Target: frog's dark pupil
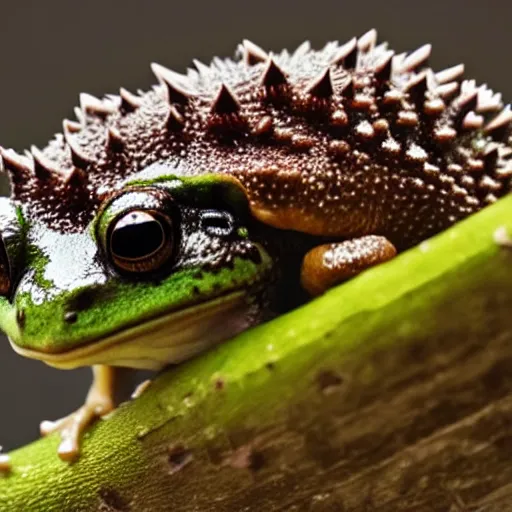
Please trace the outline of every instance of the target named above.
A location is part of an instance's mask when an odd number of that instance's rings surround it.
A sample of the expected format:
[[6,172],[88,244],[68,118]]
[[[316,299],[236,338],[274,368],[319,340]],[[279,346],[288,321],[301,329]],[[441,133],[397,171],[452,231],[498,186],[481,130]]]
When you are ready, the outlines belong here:
[[121,258],[135,260],[146,258],[156,252],[164,243],[165,237],[161,223],[156,219],[147,213],[133,212],[122,218],[117,224],[112,233],[111,242],[111,250],[114,255]]

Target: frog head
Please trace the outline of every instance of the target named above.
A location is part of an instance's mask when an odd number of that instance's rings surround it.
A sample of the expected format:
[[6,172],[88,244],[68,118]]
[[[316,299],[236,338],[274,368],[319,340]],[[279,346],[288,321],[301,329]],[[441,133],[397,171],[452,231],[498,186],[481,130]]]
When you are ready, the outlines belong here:
[[39,359],[55,367],[64,368],[102,364],[157,370],[168,363],[181,361],[208,346],[226,339],[260,321],[264,310],[264,298],[272,270],[272,261],[263,247],[251,237],[251,219],[245,193],[235,179],[210,175],[188,178],[165,175],[152,179],[131,179],[98,197],[97,204],[86,222],[78,215],[69,214],[70,202],[66,209],[66,222],[62,222],[58,203],[53,210],[42,211],[21,201],[2,198],[0,205],[0,227],[2,235],[0,254],[0,326],[7,334],[15,350],[25,356]]

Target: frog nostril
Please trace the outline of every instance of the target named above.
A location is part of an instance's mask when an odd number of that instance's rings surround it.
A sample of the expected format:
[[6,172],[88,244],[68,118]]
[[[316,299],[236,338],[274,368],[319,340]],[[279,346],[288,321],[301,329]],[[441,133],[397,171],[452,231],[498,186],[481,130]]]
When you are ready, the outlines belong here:
[[64,320],[68,323],[75,323],[77,320],[77,313],[74,311],[69,311],[64,314]]
[[16,313],[16,319],[19,327],[22,328],[24,327],[26,318],[25,310],[21,309],[18,309]]
[[227,212],[211,210],[207,210],[202,214],[200,222],[202,230],[214,236],[229,236],[234,230],[235,222],[231,214]]

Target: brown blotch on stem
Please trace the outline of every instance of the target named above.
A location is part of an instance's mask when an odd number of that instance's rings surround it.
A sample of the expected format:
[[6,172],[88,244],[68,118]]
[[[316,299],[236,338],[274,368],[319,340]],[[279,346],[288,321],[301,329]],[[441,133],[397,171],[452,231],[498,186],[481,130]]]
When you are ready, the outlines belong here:
[[101,487],[98,492],[101,502],[101,506],[108,507],[105,509],[101,508],[100,510],[105,510],[109,512],[127,512],[131,510],[129,505],[121,496],[115,489],[105,487]]
[[253,446],[249,445],[243,445],[236,450],[232,455],[230,455],[227,461],[230,466],[236,469],[249,469],[253,471],[258,471],[264,466],[265,462],[263,455],[261,452],[255,450]]
[[319,389],[323,394],[327,395],[332,393],[336,391],[343,383],[343,379],[338,374],[331,370],[324,370],[317,375],[316,380]]
[[182,470],[183,468],[192,462],[193,458],[191,451],[187,449],[181,444],[176,444],[168,448],[167,456],[167,460],[170,467],[169,473],[172,474]]

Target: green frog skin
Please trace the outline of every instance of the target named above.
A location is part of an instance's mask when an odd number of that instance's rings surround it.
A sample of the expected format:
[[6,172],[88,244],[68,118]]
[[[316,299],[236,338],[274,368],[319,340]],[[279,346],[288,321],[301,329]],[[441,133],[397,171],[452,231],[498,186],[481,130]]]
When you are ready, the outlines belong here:
[[[198,62],[184,76],[156,64],[152,66],[160,84],[137,96],[124,89],[101,100],[83,93],[76,121],[64,120],[63,129],[42,151],[34,147],[23,155],[1,148],[3,167],[11,179],[11,196],[0,203],[0,324],[17,352],[59,368],[93,367],[94,381],[83,407],[65,419],[41,424],[43,433],[61,432],[60,456],[68,461],[78,455],[80,434],[93,419],[112,410],[113,367],[157,369],[183,360],[384,261],[492,203],[510,191],[512,171],[510,128],[512,112],[491,89],[463,79],[462,64],[436,73],[428,67],[429,45],[399,56],[378,41],[374,30],[340,45],[334,41],[316,52],[306,42],[293,52],[268,53],[247,40],[240,45],[235,60],[215,58],[209,66]],[[9,468],[6,456],[1,456],[0,467]]]

